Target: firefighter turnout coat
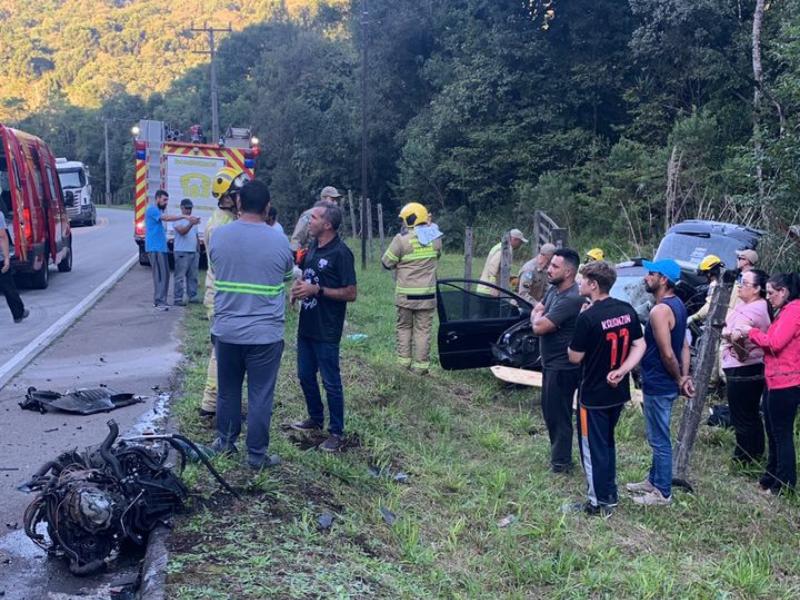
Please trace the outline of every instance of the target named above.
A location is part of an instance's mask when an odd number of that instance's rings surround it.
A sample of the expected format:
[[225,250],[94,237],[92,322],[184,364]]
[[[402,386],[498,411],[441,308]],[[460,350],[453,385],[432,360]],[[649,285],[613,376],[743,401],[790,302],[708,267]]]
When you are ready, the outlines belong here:
[[406,233],[396,234],[382,258],[382,264],[387,269],[395,269],[397,273],[395,296],[395,306],[413,309],[436,309],[436,272],[438,261],[441,251],[441,240],[437,239],[427,246],[423,246],[417,238],[414,228],[410,228]]

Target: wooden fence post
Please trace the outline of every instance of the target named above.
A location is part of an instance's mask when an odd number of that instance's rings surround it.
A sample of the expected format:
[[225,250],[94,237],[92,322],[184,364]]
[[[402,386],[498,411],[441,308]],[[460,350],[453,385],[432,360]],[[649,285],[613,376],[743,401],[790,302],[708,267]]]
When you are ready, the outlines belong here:
[[[699,342],[698,357],[694,372],[695,395],[688,400],[683,412],[674,453],[673,466],[673,479],[681,479],[686,481],[693,448],[697,436],[710,381],[714,370],[718,368],[717,360],[718,354],[716,350],[718,347],[722,328],[724,324],[732,286],[728,283],[719,283],[713,291],[710,308],[703,334]],[[724,270],[719,277],[722,282],[724,275]]]
[[534,246],[532,249],[533,256],[538,253],[538,249],[543,243],[541,237],[541,223],[540,225],[541,218],[539,210],[535,210],[533,220],[534,218],[533,231],[533,242]]
[[497,285],[503,289],[509,289],[510,285],[510,276],[512,257],[512,250],[510,244],[509,232],[504,232],[501,243],[501,256],[500,277]]
[[382,205],[381,203],[377,203],[377,213],[379,234],[380,244],[380,252],[382,257],[385,250],[385,239],[383,218]]
[[373,225],[372,216],[371,199],[367,198],[366,212],[367,218],[366,222],[367,228],[368,250],[368,256],[369,260],[373,260]]
[[468,226],[465,228],[464,247],[464,254],[465,258],[464,271],[464,279],[468,280],[472,279],[472,270],[473,248],[473,228]]
[[352,191],[348,189],[348,202],[350,218],[352,231],[352,235],[353,239],[357,239],[357,230],[355,216],[355,212],[353,202]]

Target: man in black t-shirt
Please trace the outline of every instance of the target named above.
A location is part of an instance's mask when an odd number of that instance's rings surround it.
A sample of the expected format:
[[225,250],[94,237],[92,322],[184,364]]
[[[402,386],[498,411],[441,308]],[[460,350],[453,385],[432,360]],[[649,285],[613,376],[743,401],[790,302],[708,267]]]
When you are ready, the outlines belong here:
[[609,297],[609,291],[616,280],[616,270],[603,260],[586,264],[581,270],[580,294],[590,297],[592,304],[579,315],[568,351],[570,363],[584,365],[579,391],[579,403],[577,421],[581,459],[587,481],[588,501],[570,506],[570,510],[580,510],[590,514],[608,516],[618,501],[616,481],[616,460],[614,430],[623,406],[630,398],[629,373],[640,361],[646,349],[640,323],[635,309],[628,303]]
[[324,410],[316,373],[321,375],[329,411],[329,437],[319,447],[322,451],[335,452],[341,449],[344,426],[344,398],[339,365],[339,346],[344,323],[347,303],[355,301],[357,293],[353,253],[336,234],[343,219],[341,211],[335,204],[320,201],[313,208],[310,217],[309,232],[315,239],[301,266],[303,271],[302,279],[296,281],[291,290],[292,301],[301,300],[297,342],[297,360],[298,376],[306,401],[309,418],[291,425],[295,430],[306,431],[321,429],[324,424]]

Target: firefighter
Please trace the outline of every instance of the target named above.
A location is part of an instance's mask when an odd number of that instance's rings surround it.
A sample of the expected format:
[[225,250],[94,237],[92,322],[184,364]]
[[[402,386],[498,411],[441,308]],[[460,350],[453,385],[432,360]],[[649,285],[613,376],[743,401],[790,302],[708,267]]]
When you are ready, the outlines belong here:
[[688,318],[688,324],[701,324],[706,318],[710,310],[711,300],[715,288],[719,283],[721,271],[725,266],[722,260],[716,255],[706,255],[699,264],[697,270],[697,274],[706,277],[708,282],[708,288],[705,303],[700,309]]
[[397,308],[396,341],[398,363],[418,374],[426,374],[429,369],[429,354],[434,313],[436,306],[436,271],[441,249],[441,239],[419,239],[424,227],[428,228],[429,213],[421,203],[412,202],[405,205],[399,215],[405,230],[395,236],[382,258],[384,268],[397,271],[395,302]]
[[[214,210],[205,228],[204,237],[206,250],[208,250],[212,233],[218,227],[232,222],[237,219],[236,208],[236,199],[240,190],[250,179],[245,172],[240,169],[226,166],[220,169],[214,179],[212,186],[212,196],[218,201],[218,208]],[[217,391],[217,364],[215,351],[212,345],[207,372],[207,377],[199,412],[201,417],[210,419],[216,415]],[[211,321],[214,313],[214,299],[215,293],[214,274],[211,262],[209,257],[206,275],[206,288],[204,300],[209,321]]]
[[595,247],[586,252],[585,259],[585,263],[588,263],[596,261],[604,261],[604,252],[600,247]]

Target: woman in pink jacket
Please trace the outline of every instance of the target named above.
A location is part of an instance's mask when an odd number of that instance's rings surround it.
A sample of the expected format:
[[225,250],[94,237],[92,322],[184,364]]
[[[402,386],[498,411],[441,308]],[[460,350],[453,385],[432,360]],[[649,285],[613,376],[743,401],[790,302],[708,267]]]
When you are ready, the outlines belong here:
[[800,284],[797,274],[775,274],[767,281],[767,297],[776,315],[766,334],[755,327],[746,328],[750,341],[764,350],[765,372],[767,392],[764,408],[768,440],[769,456],[765,474],[761,477],[759,484],[766,493],[778,494],[783,487],[794,488],[796,481],[796,457],[793,437],[794,423],[800,401],[800,298]]

